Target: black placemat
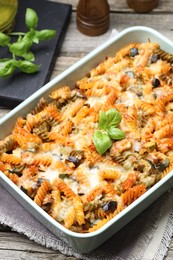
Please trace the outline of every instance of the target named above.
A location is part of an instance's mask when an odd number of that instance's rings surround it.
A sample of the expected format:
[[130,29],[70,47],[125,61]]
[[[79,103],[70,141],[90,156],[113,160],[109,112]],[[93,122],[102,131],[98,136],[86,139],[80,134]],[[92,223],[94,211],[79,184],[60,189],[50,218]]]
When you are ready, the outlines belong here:
[[[16,71],[14,75],[7,79],[0,79],[0,106],[4,107],[13,108],[16,106],[32,94],[49,81],[50,77],[54,64],[56,58],[61,46],[69,21],[70,21],[71,11],[72,10],[71,5],[59,3],[52,2],[44,0],[18,0],[19,6],[15,26],[13,31],[20,32],[28,31],[25,25],[25,16],[26,8],[30,8],[34,9],[37,13],[39,18],[38,30],[45,29],[53,29],[57,31],[56,37],[49,41],[45,41],[41,42],[37,45],[35,44],[32,49],[35,54],[35,64],[42,64],[38,73],[32,74],[27,74]],[[5,47],[0,47],[0,58],[8,57],[8,51]]]

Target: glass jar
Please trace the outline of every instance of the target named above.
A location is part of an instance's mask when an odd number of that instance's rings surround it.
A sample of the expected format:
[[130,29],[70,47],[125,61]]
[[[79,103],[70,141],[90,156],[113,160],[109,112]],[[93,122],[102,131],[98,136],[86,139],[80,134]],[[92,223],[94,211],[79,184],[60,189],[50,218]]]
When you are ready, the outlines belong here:
[[15,18],[17,13],[18,5],[18,1],[16,0],[0,0],[0,31],[3,32],[7,33],[11,31],[12,31],[13,28],[15,23]]

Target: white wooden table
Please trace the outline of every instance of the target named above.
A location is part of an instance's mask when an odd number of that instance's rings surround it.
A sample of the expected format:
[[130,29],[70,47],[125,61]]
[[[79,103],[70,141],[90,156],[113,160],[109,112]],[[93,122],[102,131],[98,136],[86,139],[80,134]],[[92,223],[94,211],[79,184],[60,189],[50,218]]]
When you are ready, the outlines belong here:
[[[139,14],[128,8],[125,0],[108,0],[110,6],[111,18],[111,22],[109,31],[102,35],[97,37],[89,37],[81,34],[76,27],[76,7],[79,0],[54,0],[54,2],[59,2],[71,4],[73,5],[73,10],[71,20],[59,55],[57,58],[55,66],[51,78],[53,78],[92,50],[98,46],[111,36],[111,33],[114,28],[119,31],[121,31],[129,26],[142,25],[151,27],[159,31],[173,41],[173,0],[160,0],[158,8],[147,14]],[[72,260],[76,258],[71,257],[67,257],[59,253],[41,246],[30,240],[24,236],[10,230],[11,229],[0,225],[0,260],[24,259],[31,260],[29,259],[36,260],[43,259],[66,260],[64,259]],[[171,243],[166,260],[173,260],[173,237]],[[0,108],[0,117],[1,117],[10,111],[8,109]]]

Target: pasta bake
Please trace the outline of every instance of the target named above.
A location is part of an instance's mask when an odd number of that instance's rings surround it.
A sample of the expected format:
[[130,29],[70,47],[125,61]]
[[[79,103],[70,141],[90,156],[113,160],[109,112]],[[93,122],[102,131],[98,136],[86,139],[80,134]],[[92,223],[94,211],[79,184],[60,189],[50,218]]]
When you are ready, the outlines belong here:
[[[75,83],[75,89],[65,85],[53,91],[48,101],[42,97],[35,108],[24,117],[18,118],[10,135],[0,141],[0,170],[37,204],[53,218],[69,230],[80,233],[92,232],[98,229],[137,199],[162,178],[172,169],[173,161],[173,78],[172,55],[162,50],[157,42],[150,42],[144,43],[132,43],[122,48],[113,57],[106,57],[104,61],[90,71]],[[111,112],[119,118],[116,124]],[[94,133],[98,133],[96,141]]]

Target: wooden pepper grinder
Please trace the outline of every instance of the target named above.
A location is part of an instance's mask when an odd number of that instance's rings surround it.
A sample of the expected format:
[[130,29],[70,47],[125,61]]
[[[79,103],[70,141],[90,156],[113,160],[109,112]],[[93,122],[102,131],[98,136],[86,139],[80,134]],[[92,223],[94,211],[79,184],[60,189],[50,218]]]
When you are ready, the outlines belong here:
[[133,9],[137,12],[142,13],[146,13],[151,11],[158,6],[158,1],[160,0],[127,0],[127,3],[129,7]]
[[89,36],[95,36],[100,35],[104,33],[108,30],[110,21],[109,10],[109,5],[107,1],[108,0],[79,0],[77,7],[77,18],[76,16],[77,22],[77,27],[80,32]]

